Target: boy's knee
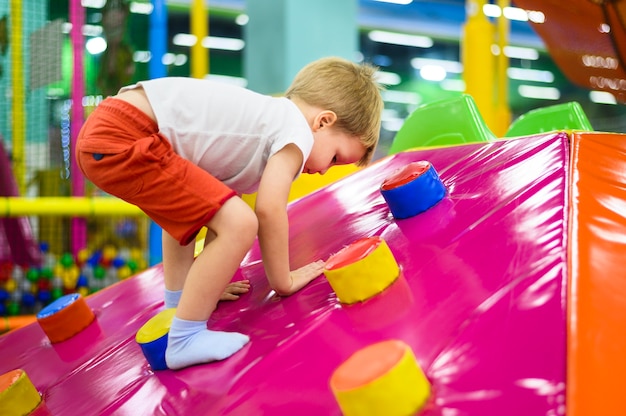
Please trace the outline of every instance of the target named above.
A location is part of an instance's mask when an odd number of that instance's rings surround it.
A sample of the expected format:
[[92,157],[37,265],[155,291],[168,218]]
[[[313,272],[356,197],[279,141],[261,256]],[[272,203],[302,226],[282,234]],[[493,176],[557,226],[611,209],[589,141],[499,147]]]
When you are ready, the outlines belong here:
[[251,207],[239,198],[233,197],[226,202],[216,215],[211,222],[217,235],[220,231],[236,236],[239,241],[249,241],[250,245],[258,233],[258,220],[254,212]]

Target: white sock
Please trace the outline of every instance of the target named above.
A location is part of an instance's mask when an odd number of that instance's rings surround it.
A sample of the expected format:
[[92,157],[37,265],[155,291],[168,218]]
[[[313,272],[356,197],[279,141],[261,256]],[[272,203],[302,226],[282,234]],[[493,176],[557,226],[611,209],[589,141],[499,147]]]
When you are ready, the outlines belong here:
[[171,291],[167,289],[165,289],[164,298],[165,304],[165,308],[167,309],[171,308],[175,308],[177,307],[180,300],[182,294],[182,290],[175,291]]
[[206,321],[190,321],[174,317],[168,335],[168,343],[165,357],[168,368],[176,370],[193,365],[225,359],[241,349],[249,340],[248,336],[240,333],[215,331],[207,330]]

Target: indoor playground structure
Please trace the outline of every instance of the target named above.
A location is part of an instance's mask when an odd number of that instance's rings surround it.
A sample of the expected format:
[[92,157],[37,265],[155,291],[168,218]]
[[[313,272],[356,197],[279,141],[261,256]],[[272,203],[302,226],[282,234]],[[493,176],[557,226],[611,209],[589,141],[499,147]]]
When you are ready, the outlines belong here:
[[[7,81],[0,76],[0,96],[11,96],[10,149],[0,139],[0,415],[217,415],[242,416],[397,415],[618,416],[626,414],[621,376],[626,373],[626,276],[623,265],[626,229],[626,134],[595,129],[579,101],[540,106],[513,117],[508,106],[505,56],[491,53],[495,26],[474,8],[463,29],[466,91],[421,104],[406,117],[384,154],[367,167],[336,166],[324,177],[303,175],[294,183],[288,207],[290,226],[290,259],[292,270],[321,258],[326,261],[324,273],[291,297],[280,297],[267,285],[258,242],[249,251],[232,281],[248,279],[252,289],[234,302],[221,302],[207,324],[211,329],[247,333],[251,342],[228,359],[171,371],[163,360],[173,309],[164,309],[159,230],[135,207],[102,194],[87,183],[67,157],[84,117],[99,103],[93,86],[113,91],[129,74],[128,45],[108,19],[105,28],[123,66],[84,80],[84,40],[76,29],[67,33],[73,56],[69,80],[43,75],[42,86],[67,82],[69,96],[51,106],[62,122],[57,138],[60,157],[31,137],[48,137],[44,93],[23,83],[29,54],[15,46],[33,26],[47,19],[28,1],[11,1],[9,77],[14,94],[4,94]],[[563,69],[580,85],[613,93],[623,102],[623,95],[611,89],[623,78],[618,60],[620,42],[602,43],[604,58],[588,44],[559,44],[571,19],[584,29],[578,11],[607,33],[602,19],[619,17],[620,2],[518,0],[514,3],[529,10],[542,8],[553,25],[538,28],[559,65],[573,65],[572,50],[595,56],[583,70]],[[156,56],[166,53],[166,10],[164,1],[153,0],[149,26],[150,52]],[[204,1],[191,1],[190,31],[199,37],[207,35]],[[209,73],[206,51],[193,47],[190,75],[199,77]],[[69,21],[78,28],[86,24],[82,0],[67,0]],[[110,1],[102,16],[131,19],[123,1]],[[507,45],[507,29],[500,18],[497,41],[502,51]],[[151,60],[147,77],[167,76],[163,66]],[[52,39],[58,28],[54,22],[37,36]],[[0,4],[0,42],[4,8]],[[50,167],[41,161],[58,157]],[[254,206],[254,195],[242,196]],[[59,63],[46,60],[47,70]],[[200,235],[195,250],[204,247]]]
[[[0,337],[3,396],[18,394],[20,406],[35,414],[226,414],[230,415],[451,414],[563,415],[618,414],[626,407],[617,377],[625,370],[622,352],[626,346],[621,334],[625,313],[621,239],[626,227],[621,179],[626,163],[626,135],[566,129],[481,141],[468,140],[459,128],[445,146],[400,150],[357,172],[291,203],[288,209],[291,223],[290,242],[293,268],[319,258],[328,260],[325,273],[301,291],[287,298],[277,297],[268,287],[256,244],[233,279],[250,279],[253,289],[237,301],[221,303],[208,324],[215,329],[248,333],[252,341],[228,360],[172,371],[159,366],[159,340],[166,336],[171,310],[163,310],[161,269],[158,265],[85,298],[77,294],[63,297],[43,310],[37,322]],[[419,131],[412,137],[443,135],[445,131]],[[362,413],[363,406],[384,412]],[[417,208],[426,195],[427,204]]]

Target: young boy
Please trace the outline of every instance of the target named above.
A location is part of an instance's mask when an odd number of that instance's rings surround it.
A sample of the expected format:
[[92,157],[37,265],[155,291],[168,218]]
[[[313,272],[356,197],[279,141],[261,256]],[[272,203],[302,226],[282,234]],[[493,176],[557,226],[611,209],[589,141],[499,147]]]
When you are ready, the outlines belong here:
[[[147,81],[122,88],[116,96],[105,99],[87,119],[77,139],[76,159],[85,176],[104,191],[138,206],[163,229],[163,263],[165,287],[165,306],[177,308],[169,333],[166,360],[169,369],[180,369],[191,365],[224,359],[241,349],[249,340],[248,335],[207,330],[207,321],[221,298],[226,299],[246,290],[245,285],[227,285],[258,235],[266,275],[272,289],[281,296],[293,294],[321,274],[325,262],[318,260],[291,272],[289,263],[287,202],[291,184],[301,173],[324,174],[332,165],[351,164],[366,165],[371,159],[378,141],[383,104],[373,66],[355,64],[343,59],[331,57],[312,62],[299,72],[284,97],[269,97],[242,88],[191,78],[164,78]],[[208,229],[205,249],[194,259],[195,237],[204,225]],[[257,195],[254,212],[238,195],[255,191]]]

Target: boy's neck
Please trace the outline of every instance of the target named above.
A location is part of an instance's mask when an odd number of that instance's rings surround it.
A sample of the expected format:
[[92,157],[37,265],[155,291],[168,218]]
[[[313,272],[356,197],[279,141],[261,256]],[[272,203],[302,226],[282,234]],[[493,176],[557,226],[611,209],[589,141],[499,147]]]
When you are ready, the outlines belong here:
[[313,106],[300,99],[297,97],[291,97],[290,100],[297,106],[304,116],[309,126],[313,129],[313,124],[316,117],[323,110],[317,106]]

